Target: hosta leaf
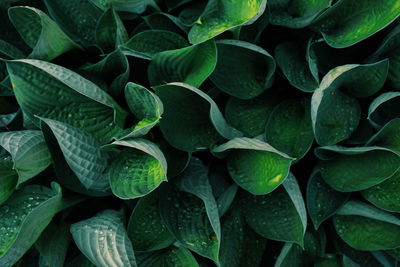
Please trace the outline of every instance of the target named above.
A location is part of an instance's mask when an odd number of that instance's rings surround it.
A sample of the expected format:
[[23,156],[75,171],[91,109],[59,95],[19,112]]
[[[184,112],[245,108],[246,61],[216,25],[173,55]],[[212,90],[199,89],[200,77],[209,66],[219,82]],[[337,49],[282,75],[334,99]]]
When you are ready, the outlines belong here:
[[112,7],[102,14],[98,21],[96,28],[96,42],[100,47],[104,51],[110,52],[117,48],[120,45],[126,42],[128,38],[128,34],[122,21],[115,10]]
[[273,109],[279,102],[278,98],[272,91],[268,91],[263,94],[257,97],[248,100],[244,100],[233,97],[229,97],[226,104],[225,109],[225,116],[228,123],[239,130],[243,132],[245,136],[250,137],[254,137],[263,134],[265,131],[265,126],[271,113]]
[[11,158],[9,157],[4,157],[0,159],[0,204],[1,204],[5,201],[11,196],[14,191],[17,184],[18,179],[18,175],[16,171],[11,167],[13,167],[13,163]]
[[23,52],[15,46],[3,40],[0,40],[0,53],[8,58],[13,59],[15,59],[24,58],[25,56]]
[[[393,175],[400,167],[400,157],[392,151],[382,147],[372,146],[348,148],[339,146],[318,147],[315,152],[318,156],[323,159],[320,163],[320,167],[321,175],[325,182],[337,191],[344,192],[349,192],[363,190],[380,183]],[[326,158],[324,154],[329,154],[332,158]]]
[[45,0],[44,2],[51,16],[64,31],[75,40],[79,41],[86,46],[95,45],[95,31],[97,23],[102,13],[98,8],[89,1],[75,0]]
[[51,157],[42,134],[40,131],[30,130],[23,131],[17,131],[0,133],[0,145],[10,153],[14,162],[13,167],[18,174],[18,179],[17,186],[18,186],[37,175],[48,167],[51,163]]
[[49,224],[36,243],[36,247],[40,254],[39,262],[39,266],[46,266],[63,267],[65,260],[69,244],[71,240],[69,229],[69,225],[66,224],[62,225]]
[[357,250],[351,247],[341,240],[337,240],[336,242],[338,246],[338,250],[342,255],[343,253],[343,263],[344,267],[351,267],[366,266],[381,267],[384,266],[380,264],[378,260],[374,257],[372,253],[365,251]]
[[80,250],[91,262],[97,266],[137,266],[134,253],[131,242],[128,237],[124,227],[123,215],[119,212],[112,210],[105,210],[90,218],[71,225],[71,233],[76,244]]
[[205,9],[189,32],[189,41],[194,44],[203,42],[212,38],[228,30],[244,24],[251,24],[264,13],[266,6],[266,0],[248,0],[244,1],[234,0],[233,1],[227,0],[217,0],[215,1],[209,1]]
[[144,12],[148,6],[150,6],[157,7],[157,6],[154,1],[155,0],[89,0],[92,2],[97,6],[102,9],[105,10],[105,9],[113,7],[115,10],[119,11],[123,11],[135,13],[139,14]]
[[376,63],[363,65],[346,65],[337,67],[329,72],[323,79],[319,87],[315,91],[312,97],[311,108],[311,115],[314,133],[317,142],[321,145],[332,145],[350,137],[351,133],[356,129],[359,123],[361,109],[358,102],[353,96],[358,97],[367,97],[372,95],[378,91],[384,84],[388,70],[388,60],[384,60]]
[[162,151],[167,161],[168,169],[167,177],[174,177],[178,175],[184,171],[188,164],[191,158],[191,153],[186,152],[177,149],[168,144],[168,142],[163,139],[160,144],[160,148]]
[[279,186],[289,174],[289,168],[293,159],[264,142],[257,139],[243,138],[236,138],[228,142],[213,149],[213,152],[222,155],[227,154],[227,164],[229,172],[234,181],[240,186],[251,193],[256,195],[269,193]]
[[184,82],[198,88],[208,77],[214,70],[217,60],[217,53],[215,44],[213,40],[200,44],[173,50],[161,52],[153,56],[148,69],[148,74],[149,80],[152,85],[159,85],[171,82]]
[[397,18],[400,14],[400,6],[397,0],[388,0],[383,3],[378,0],[357,1],[347,0],[338,1],[338,2],[330,8],[325,11],[317,20],[314,25],[322,34],[326,42],[331,46],[337,48],[344,48],[355,44],[369,37],[380,30],[385,27]]
[[166,174],[167,172],[167,165],[165,157],[157,145],[145,139],[130,139],[132,140],[118,141],[113,142],[112,145],[117,145],[126,147],[128,148],[115,156],[109,167],[110,169],[110,183],[112,192],[118,197],[124,199],[130,199],[143,196],[149,193],[158,187],[162,182],[167,180]]
[[400,135],[398,134],[400,127],[400,118],[397,118],[390,121],[386,124],[374,135],[367,141],[366,145],[371,146],[378,146],[383,147],[392,151],[400,155]]
[[186,26],[176,17],[170,14],[165,13],[161,12],[157,12],[150,15],[144,17],[145,22],[148,26],[148,27],[152,29],[163,30],[177,33],[182,34],[187,32],[188,31],[187,26]]
[[[45,133],[52,133],[58,144],[62,152],[64,158],[69,167],[79,180],[84,187],[89,190],[98,191],[103,193],[108,191],[110,186],[108,182],[108,173],[106,173],[108,155],[103,151],[101,149],[100,143],[91,135],[81,130],[64,123],[58,121],[42,118],[42,128]],[[62,176],[67,173],[59,173]],[[63,178],[68,180],[68,177]]]
[[0,222],[0,266],[11,266],[17,262],[34,243],[52,219],[55,214],[60,210],[62,202],[61,189],[57,183],[52,183],[52,189],[43,186],[33,185],[27,186],[18,191],[2,205],[0,207],[0,216],[2,219]]
[[313,71],[310,67],[306,59],[306,49],[305,49],[294,42],[286,42],[278,45],[275,50],[275,58],[277,63],[281,69],[283,73],[290,83],[295,87],[305,92],[312,92],[319,87],[319,83],[318,72]]
[[38,9],[30,7],[13,7],[9,9],[9,16],[11,21],[18,31],[21,36],[28,45],[33,49],[29,57],[49,61],[72,49],[80,48],[79,46],[70,39],[59,27],[55,22],[48,17],[45,13]]
[[164,106],[164,112],[163,117],[160,121],[161,130],[166,140],[173,146],[177,148],[188,152],[192,152],[210,147],[219,141],[224,137],[230,139],[241,135],[241,133],[227,124],[218,107],[214,101],[206,94],[198,89],[186,84],[180,83],[171,83],[166,85],[154,87],[156,93],[160,98]]
[[248,42],[233,40],[221,40],[217,42],[218,54],[218,60],[215,70],[210,78],[219,89],[235,97],[242,99],[248,99],[253,98],[263,93],[265,89],[271,86],[276,65],[274,60],[270,54],[262,48]]
[[219,215],[219,217],[225,216],[224,215],[228,210],[232,204],[234,200],[238,190],[238,188],[237,184],[231,184],[217,199],[217,203]]
[[400,92],[386,92],[379,96],[371,102],[368,112],[368,119],[372,125],[377,128],[381,127],[394,118],[400,117],[399,100],[400,102]]
[[22,110],[35,125],[39,125],[39,119],[34,117],[34,115],[60,121],[89,132],[101,141],[107,141],[114,135],[119,132],[124,120],[125,114],[116,102],[96,85],[77,74],[63,67],[43,61],[26,59],[22,60],[7,61],[7,66],[14,89],[15,96]]
[[278,150],[283,152],[290,156],[294,157],[297,161],[304,156],[310,148],[313,142],[314,138],[311,122],[310,109],[310,103],[308,99],[303,98],[301,99],[286,100],[274,108],[269,117],[269,119],[266,125],[266,141],[272,146]]
[[139,121],[133,128],[123,132],[121,134],[117,139],[125,139],[138,137],[146,135],[159,121],[163,112],[163,105],[159,97],[149,90],[144,87],[134,83],[129,82],[125,87],[125,97],[130,110],[135,116]]
[[176,247],[172,246],[161,250],[153,251],[155,252],[138,253],[137,259],[139,266],[148,267],[158,266],[169,267],[198,267],[199,265],[196,260],[194,256],[190,252],[190,251],[183,247]]
[[128,235],[133,245],[134,251],[154,251],[165,248],[172,244],[175,240],[175,239],[166,227],[161,218],[159,207],[159,196],[158,192],[154,192],[144,197],[140,198],[133,211],[130,218],[127,230]]
[[329,218],[348,200],[350,194],[336,191],[326,184],[322,178],[320,173],[318,170],[314,170],[308,182],[307,187],[306,201],[308,213],[314,225],[315,229],[318,229],[322,222],[323,222]]
[[330,6],[332,1],[330,0],[323,0],[319,1],[311,0],[296,0],[292,1],[284,0],[268,0],[268,5],[270,13],[270,24],[285,26],[291,28],[302,28],[309,25],[320,13],[322,11]]
[[184,38],[178,34],[173,32],[162,30],[146,30],[135,35],[120,47],[126,55],[150,60],[157,53],[169,50],[173,50],[180,49],[184,47],[188,46],[188,42]]
[[285,241],[297,243],[302,246],[307,223],[307,218],[305,206],[298,184],[293,175],[289,175],[289,177],[283,182],[283,186],[279,187],[272,192],[266,195],[257,196],[253,195],[248,195],[243,202],[243,208],[246,220],[249,224],[257,233],[266,238],[279,241]]
[[393,215],[361,202],[350,201],[337,211],[337,213],[334,217],[334,223],[336,231],[343,240],[352,247],[358,250],[369,250],[392,249],[400,246],[400,219]]

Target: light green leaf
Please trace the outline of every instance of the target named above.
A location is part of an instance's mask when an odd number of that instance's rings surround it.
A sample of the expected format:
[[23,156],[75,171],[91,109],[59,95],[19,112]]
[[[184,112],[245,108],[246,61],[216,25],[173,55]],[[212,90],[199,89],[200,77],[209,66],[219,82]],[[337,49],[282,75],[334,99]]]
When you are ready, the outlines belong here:
[[97,6],[102,9],[105,10],[112,7],[116,10],[119,11],[132,12],[130,13],[140,14],[144,12],[147,8],[149,6],[151,6],[157,8],[157,6],[154,0],[89,0],[92,2]]
[[309,215],[314,225],[315,229],[318,229],[322,222],[323,222],[332,216],[348,199],[350,195],[349,193],[344,193],[336,191],[326,184],[322,178],[318,168],[312,173],[307,185],[306,198],[306,202]]
[[51,158],[43,136],[40,131],[30,130],[20,131],[4,132],[0,133],[0,145],[9,152],[13,160],[13,168],[18,174],[18,178],[17,187],[28,180],[34,177],[48,167],[51,163]]
[[368,119],[372,125],[376,128],[380,128],[381,127],[394,118],[399,117],[400,113],[399,105],[398,101],[400,100],[400,92],[387,92],[382,94],[376,98],[372,101],[369,107],[368,114]]
[[95,31],[97,23],[102,13],[100,9],[99,9],[89,1],[75,0],[45,0],[44,2],[51,16],[64,31],[75,40],[80,42],[87,47],[95,44]]
[[198,89],[186,84],[180,83],[171,83],[166,85],[154,87],[156,93],[160,98],[164,106],[164,112],[163,117],[160,121],[161,130],[165,138],[173,147],[189,152],[209,148],[224,138],[229,139],[243,135],[240,132],[228,125],[215,102],[206,94]]
[[189,41],[193,44],[201,43],[214,37],[226,31],[245,24],[251,24],[264,13],[267,1],[265,0],[244,0],[246,1],[238,0],[217,0],[215,1],[209,1],[205,9],[189,32]]
[[3,218],[0,222],[0,266],[11,266],[17,262],[27,251],[39,237],[41,233],[46,227],[52,219],[55,214],[60,210],[62,202],[61,188],[57,183],[52,183],[52,189],[43,186],[33,185],[27,186],[16,192],[5,203],[0,206],[0,218]]
[[274,108],[269,117],[269,119],[266,125],[266,130],[265,134],[266,142],[278,150],[283,152],[299,160],[308,152],[314,140],[314,137],[311,123],[310,108],[310,104],[309,99],[304,98],[300,99],[293,99],[284,101]]
[[344,48],[355,44],[369,37],[382,29],[388,25],[398,17],[400,13],[400,3],[396,0],[388,0],[384,2],[377,0],[354,1],[350,0],[341,0],[334,5],[319,16],[314,24],[314,28],[318,29],[322,34],[326,42],[331,46],[335,48]]
[[96,35],[96,42],[103,51],[110,52],[114,51],[120,45],[126,42],[128,38],[128,34],[123,23],[118,14],[112,7],[102,14],[97,23],[95,37]]
[[227,155],[227,167],[232,178],[239,186],[253,194],[259,195],[269,193],[275,189],[285,180],[289,173],[289,168],[293,159],[264,142],[257,139],[244,138],[235,138],[213,149],[213,152],[217,154],[217,156],[223,156]]
[[337,146],[318,147],[314,153],[323,160],[319,163],[322,179],[334,189],[341,192],[350,192],[363,190],[380,183],[392,176],[400,167],[400,157],[391,150],[376,146],[356,147],[350,148]]
[[163,181],[167,181],[167,165],[165,157],[157,145],[145,139],[133,139],[129,140],[114,141],[111,145],[117,145],[129,148],[116,155],[109,167],[110,175],[110,183],[112,192],[118,197],[122,199],[131,199],[143,196],[156,189]]
[[26,43],[33,49],[29,57],[49,61],[70,50],[80,48],[77,44],[72,41],[59,27],[55,22],[48,17],[45,13],[38,9],[31,7],[16,6],[18,7],[13,7],[8,10],[9,14],[10,20]]
[[116,102],[106,93],[93,83],[68,69],[54,64],[37,60],[22,59],[24,60],[15,60],[6,62],[7,66],[14,89],[15,96],[22,110],[35,125],[39,126],[39,120],[35,115],[46,118],[57,120],[71,125],[84,130],[92,134],[102,142],[107,141],[113,136],[120,131],[124,121],[125,114]]
[[120,47],[127,56],[131,56],[150,60],[157,53],[169,50],[173,50],[180,49],[184,47],[188,46],[188,42],[180,35],[176,33],[168,31],[162,30],[146,30],[135,35],[122,45]]
[[350,201],[337,211],[337,213],[334,217],[334,224],[337,234],[349,245],[358,250],[369,250],[392,249],[400,246],[400,219],[393,215],[361,202]]
[[285,42],[278,45],[275,50],[275,58],[277,63],[281,69],[283,73],[290,83],[290,84],[299,89],[305,92],[312,92],[319,87],[319,81],[318,72],[314,72],[310,67],[307,61],[306,55],[308,51],[301,46],[297,43],[293,42]]
[[131,242],[128,237],[124,225],[124,219],[122,213],[112,210],[105,210],[90,218],[71,225],[71,233],[76,244],[80,250],[91,262],[97,266],[130,266],[135,267],[137,266],[134,253]]
[[71,238],[69,231],[69,225],[65,224],[59,226],[55,224],[49,224],[40,237],[37,241],[35,245],[40,254],[39,263],[39,267],[44,267],[48,266],[55,267],[63,267],[65,260],[68,248]]
[[201,44],[200,44],[173,50],[166,51],[158,53],[153,56],[148,69],[148,74],[149,80],[152,85],[159,85],[171,82],[181,82],[189,84],[195,87],[199,87],[209,76],[213,72],[217,62],[217,52],[214,40],[212,40]]
[[263,93],[265,89],[271,86],[276,66],[273,57],[265,50],[253,44],[242,41],[232,40],[221,40],[217,42],[218,54],[217,64],[215,70],[210,78],[219,89],[231,95],[241,99],[248,99],[253,98]]
[[14,191],[17,184],[18,179],[18,175],[16,171],[11,167],[13,167],[13,163],[11,157],[4,157],[0,159],[0,205],[4,202],[11,196]]
[[311,108],[311,113],[312,123],[316,141],[321,145],[332,145],[348,138],[357,127],[359,123],[361,109],[357,100],[355,97],[369,97],[378,91],[383,85],[386,79],[388,70],[388,60],[383,60],[377,63],[362,65],[345,65],[337,67],[326,74],[319,86],[315,91],[312,97]]
[[131,215],[127,229],[128,236],[132,242],[135,251],[156,251],[167,247],[173,243],[175,239],[162,221],[159,210],[159,193],[156,191],[139,199]]
[[146,267],[160,266],[167,267],[200,267],[196,260],[194,256],[190,252],[190,251],[185,248],[181,247],[176,247],[172,246],[170,247],[152,252],[142,253],[138,253],[137,259],[139,266]]
[[106,173],[108,156],[105,152],[101,150],[101,145],[93,136],[81,130],[64,123],[58,121],[42,118],[42,129],[48,133],[51,131],[61,150],[64,158],[69,167],[79,180],[82,185],[87,189],[104,193],[108,191],[110,187],[108,180],[108,173]]
[[304,202],[298,185],[293,175],[289,175],[289,177],[283,182],[283,186],[279,187],[269,194],[259,196],[249,195],[243,200],[243,209],[245,216],[247,222],[257,233],[266,238],[279,241],[293,242],[303,246],[303,239],[307,225],[307,216]]

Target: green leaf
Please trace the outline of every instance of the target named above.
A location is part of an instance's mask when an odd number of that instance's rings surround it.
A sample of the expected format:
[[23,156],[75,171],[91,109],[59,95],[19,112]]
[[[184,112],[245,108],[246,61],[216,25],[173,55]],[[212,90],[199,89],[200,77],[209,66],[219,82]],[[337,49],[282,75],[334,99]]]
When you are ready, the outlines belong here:
[[273,57],[266,51],[260,47],[253,44],[242,41],[232,40],[221,40],[217,42],[218,54],[217,64],[215,70],[210,78],[219,89],[235,97],[242,99],[248,99],[253,98],[263,93],[265,89],[271,86],[276,66]]
[[110,52],[114,51],[120,45],[126,42],[128,38],[128,34],[122,21],[115,10],[112,7],[102,14],[97,23],[95,37],[96,35],[96,42],[103,51]]
[[330,71],[325,76],[321,82],[319,88],[316,89],[312,97],[311,108],[311,113],[312,123],[316,141],[321,145],[332,145],[348,138],[357,127],[359,123],[361,109],[357,100],[355,97],[369,97],[378,91],[383,85],[386,79],[388,70],[388,60],[384,60],[376,63],[363,65],[356,65],[356,64],[340,66]]
[[169,267],[198,267],[199,265],[196,260],[194,256],[190,252],[190,251],[185,248],[181,247],[174,247],[173,246],[152,252],[142,253],[138,253],[137,259],[139,266],[148,267],[158,266]]
[[264,142],[257,139],[252,139],[243,137],[245,138],[235,138],[213,149],[213,152],[222,157],[227,154],[227,167],[232,178],[239,186],[253,194],[259,195],[269,193],[278,187],[286,178],[289,174],[289,168],[293,159]]
[[39,127],[39,120],[35,115],[46,118],[57,120],[71,125],[84,130],[92,134],[102,142],[107,141],[113,136],[120,131],[124,120],[125,114],[115,101],[95,84],[66,68],[50,63],[44,61],[24,59],[25,60],[15,60],[6,62],[7,66],[14,89],[15,96],[22,110],[35,125]]
[[8,10],[10,19],[17,30],[26,43],[33,49],[28,58],[34,58],[49,61],[70,50],[80,48],[77,44],[72,41],[59,27],[56,23],[47,16],[48,15],[36,8],[19,6],[20,7],[13,7]]
[[268,0],[268,5],[270,13],[270,22],[271,24],[283,26],[291,28],[302,28],[307,26],[326,8],[330,7],[332,0],[324,0],[320,1],[316,0],[296,0],[292,1],[284,0]]
[[317,89],[319,85],[319,81],[318,72],[313,71],[310,67],[305,56],[309,52],[298,44],[299,43],[292,42],[285,42],[278,45],[275,49],[275,58],[278,65],[281,69],[287,80],[295,87],[305,92],[312,92]]
[[14,191],[17,184],[18,179],[18,175],[16,171],[11,167],[13,167],[13,163],[11,158],[9,157],[4,157],[0,159],[0,205],[4,202],[11,196]]
[[166,172],[167,174],[167,165],[165,157],[157,145],[145,139],[133,139],[129,140],[114,141],[111,145],[117,145],[129,148],[118,153],[109,165],[110,177],[110,184],[113,194],[122,199],[131,199],[143,196],[156,189],[163,181],[167,181]]
[[132,242],[133,247],[135,251],[156,251],[167,247],[173,243],[175,239],[164,224],[161,218],[159,208],[159,195],[157,191],[140,198],[131,215],[127,229],[128,236]]
[[118,11],[122,11],[131,12],[136,14],[140,14],[144,12],[148,6],[150,6],[157,7],[156,3],[152,0],[89,0],[92,2],[97,6],[102,9],[105,10],[112,7],[116,10]]
[[215,44],[213,40],[200,44],[173,50],[166,51],[158,53],[153,56],[148,69],[148,74],[149,80],[152,85],[159,85],[171,82],[181,82],[189,84],[195,87],[199,87],[209,76],[213,72],[217,62],[217,52]]
[[369,146],[378,146],[383,147],[392,151],[399,155],[400,155],[400,136],[398,132],[400,125],[400,118],[397,118],[390,121],[386,124],[374,135],[367,141],[366,145]]
[[321,32],[326,42],[331,46],[335,48],[344,48],[355,44],[369,37],[384,28],[397,18],[400,14],[400,6],[398,0],[388,0],[383,3],[378,0],[355,1],[349,0],[343,0],[338,2],[319,16],[313,26]]
[[41,233],[60,209],[62,201],[61,188],[57,183],[52,183],[52,189],[43,186],[33,185],[27,186],[15,192],[4,204],[0,206],[0,218],[3,218],[0,222],[0,266],[12,266],[23,256],[39,237]]
[[65,224],[59,226],[54,224],[49,224],[35,244],[37,249],[40,253],[39,264],[40,267],[50,266],[55,267],[63,267],[65,260],[68,248],[71,238],[69,231],[69,225]]
[[13,59],[15,59],[24,58],[25,56],[23,52],[15,46],[3,40],[0,40],[0,53],[8,58]]
[[309,150],[314,140],[314,136],[311,123],[310,108],[310,104],[309,99],[303,98],[301,99],[293,99],[284,101],[274,108],[269,117],[266,127],[265,137],[267,142],[276,149],[296,158],[297,161],[303,157]]
[[322,222],[323,222],[332,216],[348,199],[350,195],[349,193],[344,193],[336,191],[326,184],[322,178],[318,168],[312,173],[307,185],[306,198],[306,202],[309,215],[316,230],[319,228]]
[[170,14],[162,12],[157,12],[150,15],[144,17],[145,22],[148,26],[148,27],[152,29],[163,30],[178,33],[180,34],[185,33],[185,36],[188,30],[186,25],[185,25],[176,17]]
[[295,266],[296,267],[300,267],[303,262],[303,251],[301,247],[294,243],[290,243],[288,242],[286,243],[285,243],[281,250],[281,251],[275,263],[274,267],[291,267]]
[[16,186],[18,187],[23,183],[34,177],[48,167],[51,163],[51,158],[43,136],[40,131],[30,130],[25,130],[23,131],[17,131],[0,133],[0,145],[9,152],[13,160],[13,168],[18,174],[18,181]]
[[372,125],[376,128],[380,128],[381,127],[394,118],[399,117],[400,111],[398,101],[400,100],[399,95],[400,97],[400,92],[387,92],[382,94],[376,98],[372,101],[369,107],[368,114],[368,119]]
[[252,1],[248,0],[243,1],[235,0],[218,0],[214,1],[209,1],[205,9],[189,32],[189,41],[193,44],[201,43],[214,37],[226,31],[245,24],[250,24],[257,20],[264,12],[266,7],[266,0],[256,0]]
[[322,179],[334,189],[341,192],[350,192],[363,190],[380,183],[393,175],[400,167],[400,157],[392,151],[382,147],[372,146],[348,148],[339,146],[329,146],[317,148],[315,153],[323,160],[319,163]]
[[165,51],[170,50],[175,50],[183,48],[188,46],[188,42],[180,35],[176,33],[168,31],[162,30],[147,30],[136,34],[120,47],[126,55],[150,60],[155,54]]
[[95,39],[96,27],[98,21],[102,13],[100,9],[93,5],[90,1],[72,0],[45,0],[44,2],[51,16],[64,31],[75,40],[81,42],[83,45],[88,46],[94,45],[96,41]]
[[69,167],[79,180],[82,185],[87,189],[104,193],[108,191],[110,187],[108,180],[108,173],[106,172],[108,155],[105,152],[101,150],[101,145],[93,136],[81,130],[64,123],[57,121],[44,118],[41,118],[43,131],[51,132],[58,144],[62,152],[64,158]]
[[97,266],[137,266],[134,253],[131,242],[128,237],[124,225],[124,219],[122,213],[112,210],[105,210],[88,219],[72,224],[70,230],[73,238],[78,248],[91,262]]
[[248,223],[257,233],[266,238],[279,241],[293,242],[303,246],[303,239],[307,225],[307,216],[304,202],[297,182],[293,175],[289,175],[289,177],[283,182],[283,186],[279,187],[269,194],[257,196],[255,195],[249,195],[244,199],[242,204],[245,217]]
[[393,215],[380,210],[376,208],[360,202],[350,201],[337,211],[337,213],[334,217],[334,224],[337,234],[349,245],[358,250],[369,250],[392,249],[400,246],[400,219]]
[[161,130],[166,140],[174,147],[188,152],[192,152],[203,149],[209,148],[224,138],[229,139],[243,135],[240,132],[228,125],[215,102],[206,94],[198,89],[186,84],[180,83],[171,83],[161,86],[154,87],[156,93],[160,98],[164,106],[164,112],[163,117],[160,121]]

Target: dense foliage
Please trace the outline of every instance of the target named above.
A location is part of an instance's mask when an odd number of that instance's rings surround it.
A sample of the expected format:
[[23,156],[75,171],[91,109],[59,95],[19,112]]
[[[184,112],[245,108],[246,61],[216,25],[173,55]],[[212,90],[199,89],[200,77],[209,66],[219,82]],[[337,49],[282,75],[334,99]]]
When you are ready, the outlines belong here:
[[177,0],[0,0],[0,266],[107,266],[174,267],[216,266],[225,267],[290,266],[397,266],[400,256],[400,49],[400,0],[267,0]]

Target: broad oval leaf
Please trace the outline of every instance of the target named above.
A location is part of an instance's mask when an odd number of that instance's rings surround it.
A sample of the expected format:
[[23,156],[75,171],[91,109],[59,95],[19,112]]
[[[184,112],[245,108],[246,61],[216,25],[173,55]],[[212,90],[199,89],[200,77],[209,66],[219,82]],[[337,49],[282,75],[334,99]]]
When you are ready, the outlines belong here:
[[55,214],[60,210],[62,203],[61,188],[57,183],[52,183],[52,189],[43,186],[33,185],[27,186],[15,192],[15,194],[0,206],[0,216],[2,219],[0,222],[0,264],[3,266],[11,266],[17,262],[34,243],[52,219]]
[[400,219],[393,215],[361,202],[350,201],[337,211],[337,213],[334,217],[334,224],[336,231],[345,242],[352,247],[358,250],[369,250],[392,249],[400,246]]
[[127,147],[126,149],[115,156],[109,167],[110,186],[113,194],[122,199],[131,199],[143,196],[149,193],[158,187],[162,182],[167,180],[167,165],[165,157],[157,145],[145,139],[130,139],[132,140],[116,141],[110,145],[117,145]]
[[0,145],[10,153],[14,162],[13,167],[18,174],[18,178],[17,187],[28,180],[34,177],[48,167],[51,163],[51,157],[41,131],[31,130],[25,130],[23,131],[17,131],[0,133]]
[[384,2],[377,0],[358,1],[346,0],[341,0],[334,5],[319,16],[313,26],[321,32],[326,42],[331,46],[335,48],[344,48],[355,44],[369,37],[385,27],[397,18],[400,14],[400,6],[398,0],[388,0]]
[[242,99],[248,99],[253,98],[263,93],[267,88],[271,86],[276,66],[273,57],[266,51],[260,47],[253,44],[242,41],[234,40],[222,40],[217,41],[218,57],[216,68],[210,78],[219,89],[235,97]]
[[164,113],[163,117],[160,121],[161,130],[166,140],[174,147],[188,152],[192,152],[208,148],[212,146],[223,138],[230,139],[242,135],[240,132],[228,125],[215,102],[206,94],[198,89],[186,84],[180,83],[171,83],[166,85],[154,87],[156,93],[160,98],[164,106]]
[[307,225],[307,216],[304,201],[302,197],[301,192],[296,180],[291,173],[288,178],[283,182],[283,186],[280,187],[268,194],[260,196],[252,196],[248,195],[243,201],[243,209],[246,220],[249,224],[257,233],[266,238],[279,241],[293,242],[303,246],[303,239]]
[[125,230],[123,216],[121,213],[113,210],[105,210],[95,215],[94,217],[72,224],[70,229],[73,239],[80,250],[91,262],[97,266],[130,266],[135,267],[137,266],[134,253],[131,242],[129,239]]
[[359,124],[361,109],[358,102],[354,97],[367,97],[372,95],[378,91],[383,85],[387,76],[388,68],[388,60],[384,60],[376,63],[363,65],[345,65],[337,67],[326,74],[319,86],[315,91],[312,97],[311,108],[311,115],[313,128],[316,141],[321,145],[333,145],[349,137]]
[[376,128],[380,128],[381,127],[391,120],[397,117],[400,117],[399,100],[400,102],[400,92],[387,92],[382,94],[376,98],[372,101],[369,107],[368,114],[368,119],[372,125]]
[[218,0],[214,1],[209,1],[205,9],[189,32],[189,41],[193,44],[201,43],[214,37],[226,31],[245,24],[251,24],[264,13],[267,1],[265,0]]
[[151,60],[148,70],[148,74],[149,80],[152,85],[159,85],[174,82],[182,82],[198,88],[203,83],[214,70],[217,63],[217,52],[214,40],[210,40],[210,41],[195,45],[178,49],[161,52],[154,55]]
[[0,159],[0,205],[4,202],[11,196],[14,191],[17,184],[18,179],[18,175],[17,173],[13,168],[13,163],[11,157],[5,157]]
[[169,267],[200,267],[196,260],[194,256],[190,252],[190,251],[183,247],[178,247],[170,246],[170,247],[152,252],[137,253],[137,259],[139,266],[148,267],[158,266]]
[[213,152],[222,157],[227,155],[227,167],[232,178],[239,186],[253,194],[257,195],[269,193],[279,186],[286,178],[289,174],[289,168],[293,159],[264,142],[257,139],[244,138],[235,138],[213,149]]

